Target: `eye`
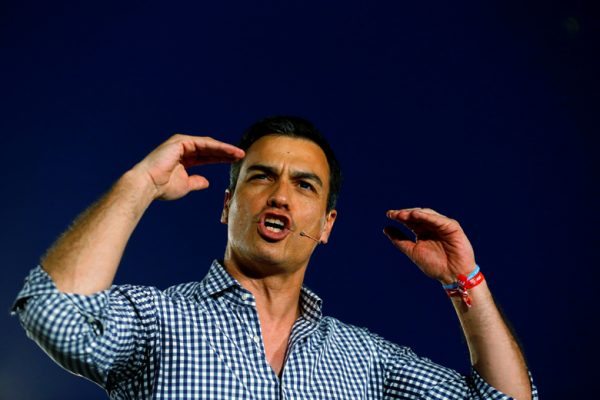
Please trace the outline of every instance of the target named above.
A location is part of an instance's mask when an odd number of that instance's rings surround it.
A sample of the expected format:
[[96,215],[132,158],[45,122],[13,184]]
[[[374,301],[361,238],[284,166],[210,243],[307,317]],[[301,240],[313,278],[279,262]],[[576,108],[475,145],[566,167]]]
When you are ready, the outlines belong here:
[[268,179],[268,175],[264,174],[257,174],[250,177],[250,180],[261,180]]
[[314,191],[314,186],[308,182],[306,181],[299,181],[298,185],[303,189],[311,190]]

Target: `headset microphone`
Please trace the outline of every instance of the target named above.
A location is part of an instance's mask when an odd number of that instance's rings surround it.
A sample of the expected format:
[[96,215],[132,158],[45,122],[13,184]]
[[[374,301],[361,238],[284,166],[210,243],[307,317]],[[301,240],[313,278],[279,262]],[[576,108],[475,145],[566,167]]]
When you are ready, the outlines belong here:
[[321,242],[321,241],[309,235],[303,231],[302,231],[298,234],[301,236],[307,237],[308,238],[320,244]]

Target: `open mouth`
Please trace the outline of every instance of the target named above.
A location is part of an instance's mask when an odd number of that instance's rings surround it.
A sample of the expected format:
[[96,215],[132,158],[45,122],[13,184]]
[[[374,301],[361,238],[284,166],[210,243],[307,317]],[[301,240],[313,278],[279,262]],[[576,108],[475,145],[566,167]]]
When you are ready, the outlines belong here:
[[277,241],[282,239],[292,232],[290,228],[291,222],[290,218],[285,215],[269,212],[261,214],[258,225],[259,233],[266,239],[270,241]]
[[284,230],[285,228],[285,222],[280,219],[269,217],[270,218],[265,218],[264,224],[266,229],[273,232],[280,232]]

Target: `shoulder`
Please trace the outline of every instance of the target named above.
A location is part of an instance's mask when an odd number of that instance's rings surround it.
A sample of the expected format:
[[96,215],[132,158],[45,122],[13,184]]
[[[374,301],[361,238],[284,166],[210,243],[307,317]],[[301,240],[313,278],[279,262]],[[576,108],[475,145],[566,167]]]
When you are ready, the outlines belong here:
[[153,286],[135,285],[129,284],[117,285],[113,285],[108,292],[107,300],[109,306],[106,311],[116,315],[131,315],[134,313],[147,319],[159,318],[166,312],[173,311],[177,309],[187,309],[191,303],[189,299],[194,292],[195,282],[176,285],[163,290]]
[[199,287],[200,283],[195,281],[193,282],[189,282],[177,284],[170,287],[162,291],[163,295],[173,298],[179,298],[183,299],[192,297],[197,291]]
[[339,345],[343,347],[349,347],[353,350],[361,349],[376,353],[381,356],[386,358],[390,356],[405,358],[410,358],[414,356],[414,352],[408,347],[397,344],[385,339],[377,334],[372,332],[367,327],[361,327],[343,322],[333,317],[326,316],[322,318],[320,326],[321,332],[332,339]]
[[189,298],[195,293],[198,283],[199,282],[191,282],[174,285],[163,290],[153,286],[135,285],[129,284],[113,285],[110,290],[111,297],[122,297],[137,303],[145,301],[157,301],[164,300],[177,302],[178,301],[184,301]]
[[386,376],[390,371],[401,369],[407,366],[417,363],[419,359],[409,347],[400,345],[385,339],[367,328],[345,323],[333,317],[322,317],[315,337],[321,345],[333,351],[336,355],[336,360],[356,360],[360,363],[366,363],[365,368],[373,368]]

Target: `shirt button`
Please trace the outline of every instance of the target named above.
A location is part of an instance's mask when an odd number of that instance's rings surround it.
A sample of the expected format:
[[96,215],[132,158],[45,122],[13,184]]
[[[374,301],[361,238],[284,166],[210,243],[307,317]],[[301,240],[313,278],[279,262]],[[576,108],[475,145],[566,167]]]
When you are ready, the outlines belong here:
[[242,299],[245,300],[246,300],[251,296],[247,293],[243,293],[242,295]]
[[256,335],[253,337],[253,340],[256,341],[254,342],[258,344],[260,341],[260,337]]
[[90,347],[88,347],[84,350],[88,353],[92,352],[92,348]]

